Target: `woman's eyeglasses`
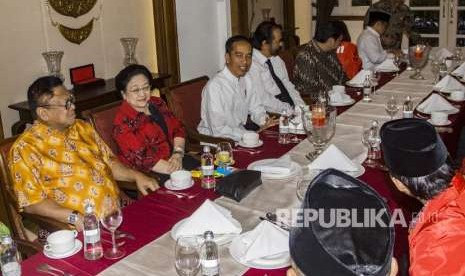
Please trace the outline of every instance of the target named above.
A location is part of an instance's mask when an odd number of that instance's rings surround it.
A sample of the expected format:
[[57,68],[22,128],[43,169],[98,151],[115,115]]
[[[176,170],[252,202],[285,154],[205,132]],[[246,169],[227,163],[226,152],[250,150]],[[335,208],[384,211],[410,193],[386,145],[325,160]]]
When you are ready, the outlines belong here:
[[40,105],[37,107],[42,107],[46,108],[53,107],[63,107],[67,110],[70,110],[73,104],[75,104],[75,100],[76,101],[74,96],[71,96],[66,100],[64,105],[54,104],[48,104]]
[[146,86],[145,86],[128,90],[128,92],[135,94],[140,94],[141,92],[143,93],[147,93],[151,91],[151,87],[148,85]]

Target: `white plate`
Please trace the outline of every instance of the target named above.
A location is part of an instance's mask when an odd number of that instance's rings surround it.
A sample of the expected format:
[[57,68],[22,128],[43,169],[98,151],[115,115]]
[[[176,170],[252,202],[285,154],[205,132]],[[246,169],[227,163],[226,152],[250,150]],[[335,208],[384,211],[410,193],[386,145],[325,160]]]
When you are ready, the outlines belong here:
[[[230,234],[224,234],[218,235],[214,233],[214,240],[217,244],[218,245],[224,245],[230,243],[233,239],[239,235],[239,234],[234,233]],[[170,236],[175,240],[176,240],[176,238],[175,234],[179,228],[188,218],[186,218],[176,223],[172,228],[170,232]],[[242,232],[242,227],[240,223],[236,219],[232,218],[233,223],[238,227],[240,227]],[[198,234],[199,242],[203,242],[203,234],[200,234],[199,236]]]
[[275,269],[282,268],[286,267],[290,265],[290,253],[286,252],[280,253],[275,255],[246,262],[242,262],[241,258],[245,253],[247,248],[245,243],[241,241],[243,237],[246,233],[245,233],[235,238],[234,239],[229,247],[229,251],[232,257],[239,263],[251,268],[264,269]]
[[[459,109],[458,109],[454,107],[456,109],[452,110],[444,111],[439,111],[442,112],[447,113],[449,115],[455,114],[459,112]],[[431,113],[429,112],[424,111],[418,107],[416,108],[417,110],[418,111],[422,113],[431,115]]]
[[[363,83],[352,83],[349,81],[347,81],[346,84],[347,86],[359,88],[363,88]],[[373,82],[372,85],[374,86],[378,86],[378,83],[377,82]]]
[[259,147],[263,145],[263,141],[261,140],[259,140],[257,144],[253,145],[244,144],[242,141],[238,142],[238,145],[245,148],[255,148]]
[[398,72],[401,70],[397,69],[386,69],[380,68],[378,69],[377,67],[376,71],[378,72],[385,73],[391,73]]
[[[299,164],[293,161],[291,161],[291,169],[289,173],[287,174],[277,174],[263,173],[262,172],[261,177],[265,179],[283,179],[295,176],[297,174],[302,170]],[[277,160],[275,159],[262,159],[264,160],[259,160],[252,163],[246,168],[249,170],[254,170],[255,166],[259,166],[263,164],[261,163],[268,162],[271,160]]]
[[441,124],[435,123],[430,119],[428,119],[427,122],[428,122],[434,126],[447,126],[451,124],[451,122],[452,121],[448,120],[445,122]]
[[182,190],[187,189],[193,186],[194,184],[194,180],[191,180],[191,182],[188,186],[182,187],[175,186],[171,184],[171,179],[168,179],[164,184],[165,188],[169,190]]
[[451,75],[455,77],[462,78],[462,76],[465,74],[455,73],[457,72],[452,72]]
[[330,105],[333,106],[337,107],[340,106],[345,106],[352,105],[355,101],[355,100],[351,98],[349,101],[343,102],[330,102]]
[[83,245],[81,241],[77,239],[75,239],[75,245],[74,247],[71,251],[63,253],[54,253],[51,251],[46,251],[44,248],[43,252],[46,257],[53,259],[60,259],[69,257],[77,253],[82,249],[82,245]]

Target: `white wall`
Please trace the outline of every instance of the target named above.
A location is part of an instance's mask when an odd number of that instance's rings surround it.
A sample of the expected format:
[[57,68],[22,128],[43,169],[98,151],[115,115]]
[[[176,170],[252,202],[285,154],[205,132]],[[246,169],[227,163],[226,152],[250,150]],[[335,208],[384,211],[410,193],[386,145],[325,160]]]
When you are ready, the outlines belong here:
[[[264,20],[263,16],[262,9],[271,9],[269,16],[270,18],[275,17],[275,22],[282,25],[284,20],[283,15],[283,4],[282,0],[248,0],[248,8],[249,28],[251,32],[255,31],[256,27]],[[254,14],[253,20],[251,22],[252,14]]]
[[177,27],[179,51],[179,57],[181,81],[184,81],[204,75],[213,76],[224,66],[224,44],[231,33],[230,18],[230,9],[229,0],[176,0]]
[[307,0],[295,0],[295,25],[298,29],[296,31],[296,35],[300,37],[300,43],[302,44],[306,43],[311,40],[313,36],[312,27],[312,10],[311,1]]
[[69,68],[92,63],[95,67],[97,77],[108,78],[114,77],[117,72],[122,69],[123,51],[119,38],[127,36],[134,36],[140,38],[136,50],[136,56],[139,62],[146,65],[152,70],[156,72],[156,58],[155,39],[152,0],[99,0],[94,8],[89,13],[75,19],[62,16],[51,10],[52,18],[56,21],[70,27],[77,28],[88,22],[90,18],[99,16],[99,4],[103,5],[102,13],[100,19],[94,23],[93,31],[87,39],[79,45],[73,44],[64,39],[56,28],[52,26],[44,5],[45,0],[17,0],[13,1],[1,0],[0,15],[0,36],[2,40],[0,44],[0,89],[1,93],[0,109],[5,135],[10,136],[11,125],[19,119],[17,111],[11,110],[7,106],[13,103],[25,100],[28,86],[38,77],[45,75],[47,71],[46,64],[41,53],[48,50],[63,50],[62,71],[66,79],[65,84],[69,86]]

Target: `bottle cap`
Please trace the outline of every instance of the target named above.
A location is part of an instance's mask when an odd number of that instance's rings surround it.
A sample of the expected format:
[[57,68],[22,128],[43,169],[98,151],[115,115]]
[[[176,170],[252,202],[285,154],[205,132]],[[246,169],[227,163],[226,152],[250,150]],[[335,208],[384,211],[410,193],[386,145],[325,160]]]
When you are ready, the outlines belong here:
[[208,145],[204,145],[203,148],[203,152],[210,152],[210,147]]
[[88,214],[93,213],[94,211],[94,205],[92,203],[88,203],[88,205],[87,203],[85,207],[84,210],[85,208],[85,213]]
[[205,231],[204,236],[205,239],[214,239],[214,235],[212,231]]
[[11,244],[13,240],[12,240],[11,236],[7,235],[5,235],[1,237],[1,243],[2,245],[6,245]]

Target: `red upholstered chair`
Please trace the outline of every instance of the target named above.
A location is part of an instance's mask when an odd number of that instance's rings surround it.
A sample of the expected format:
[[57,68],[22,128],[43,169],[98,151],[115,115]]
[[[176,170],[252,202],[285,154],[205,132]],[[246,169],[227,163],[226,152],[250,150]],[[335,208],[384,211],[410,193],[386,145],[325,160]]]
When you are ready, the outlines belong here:
[[115,117],[117,111],[122,101],[117,101],[112,103],[101,106],[87,110],[82,112],[82,116],[93,125],[97,132],[114,153],[116,154],[118,149],[117,146],[112,137],[113,127],[113,121]]
[[17,136],[5,139],[0,142],[0,187],[2,204],[1,208],[6,211],[8,220],[3,222],[11,229],[14,238],[24,240],[28,240],[28,236],[26,234],[26,229],[23,223],[24,219],[28,221],[28,225],[33,224],[49,232],[53,232],[62,229],[69,229],[70,225],[45,217],[21,212],[20,214],[16,195],[13,189],[13,184],[8,165],[8,157],[10,149],[17,137]]
[[[115,117],[117,111],[122,102],[123,101],[118,101],[112,103],[101,106],[87,110],[82,112],[82,116],[93,125],[97,132],[104,141],[111,149],[113,153],[117,154],[118,148],[112,136],[113,128],[113,121]],[[136,187],[134,183],[130,182],[122,181],[117,181],[118,185],[121,189],[126,190],[135,191]]]
[[202,90],[208,81],[208,76],[203,76],[198,78],[197,78],[169,87],[166,93],[169,108],[180,121],[182,122],[187,134],[187,145],[186,149],[189,151],[200,151],[201,147],[200,142],[216,144],[223,141],[234,142],[230,139],[210,136],[201,134],[197,131],[197,127],[201,119],[201,104]]

